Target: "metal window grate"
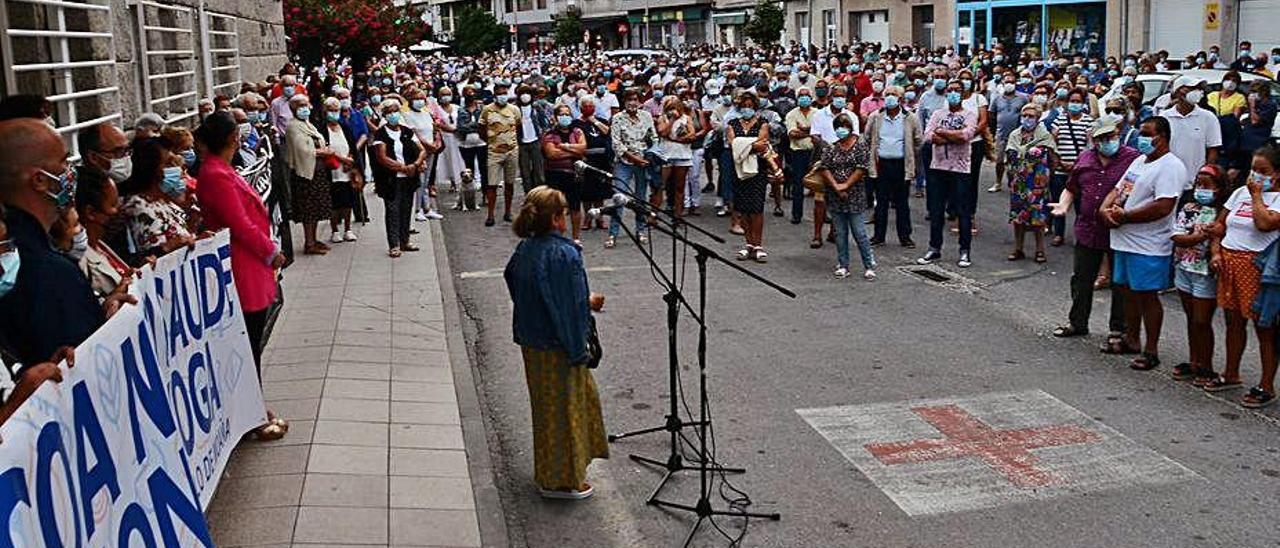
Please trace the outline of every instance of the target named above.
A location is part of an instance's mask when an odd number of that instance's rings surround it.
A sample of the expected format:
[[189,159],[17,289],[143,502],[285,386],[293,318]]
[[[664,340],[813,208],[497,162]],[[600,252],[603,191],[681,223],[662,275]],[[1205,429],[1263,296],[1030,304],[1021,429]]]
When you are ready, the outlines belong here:
[[201,42],[204,46],[203,60],[205,88],[207,94],[211,96],[221,93],[232,97],[238,92],[242,79],[240,57],[240,47],[237,23],[237,17],[209,11],[202,12]]
[[79,130],[104,121],[118,120],[121,116],[120,92],[116,74],[110,0],[0,0],[0,64],[3,70],[3,89],[6,95],[36,94],[45,96],[54,106],[52,113],[57,127],[74,159],[79,157],[74,137]]
[[172,124],[195,117],[198,112],[197,105],[199,100],[196,83],[196,70],[195,15],[192,8],[155,2],[148,0],[135,0],[134,5],[143,112],[154,112]]

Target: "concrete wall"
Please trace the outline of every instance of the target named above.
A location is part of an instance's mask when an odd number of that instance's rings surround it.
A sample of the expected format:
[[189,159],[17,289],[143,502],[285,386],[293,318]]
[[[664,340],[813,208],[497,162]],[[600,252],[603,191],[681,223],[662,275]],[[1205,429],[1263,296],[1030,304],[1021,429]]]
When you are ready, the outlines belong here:
[[[825,33],[822,17],[823,10],[831,9],[836,11],[837,38],[838,44],[848,44],[856,33],[856,29],[850,28],[849,13],[864,11],[888,11],[890,43],[903,45],[913,43],[915,37],[913,26],[913,10],[915,6],[932,5],[934,14],[934,46],[950,45],[953,41],[955,0],[813,0],[813,21],[812,40],[821,46]],[[796,25],[795,14],[808,11],[808,0],[789,0],[786,4],[786,30],[789,38],[799,39],[800,28]]]

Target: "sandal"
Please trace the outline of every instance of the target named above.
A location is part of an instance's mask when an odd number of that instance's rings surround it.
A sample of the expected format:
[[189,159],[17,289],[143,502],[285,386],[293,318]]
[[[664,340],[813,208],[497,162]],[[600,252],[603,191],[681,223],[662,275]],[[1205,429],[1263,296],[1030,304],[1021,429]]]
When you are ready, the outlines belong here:
[[1184,362],[1178,364],[1171,369],[1171,377],[1176,381],[1186,381],[1197,377],[1197,369],[1190,363]]
[[557,500],[581,500],[589,498],[593,495],[594,491],[593,487],[588,484],[584,484],[583,487],[577,490],[555,490],[541,489],[540,494],[543,498]]
[[1099,290],[1106,289],[1110,287],[1110,279],[1105,276],[1099,276],[1094,280],[1093,286],[1095,290]]
[[1146,352],[1142,352],[1140,356],[1134,359],[1130,363],[1130,368],[1139,371],[1148,371],[1159,367],[1161,363],[1157,355]]
[[303,255],[325,255],[328,253],[328,249],[321,247],[318,243],[314,243],[305,247],[304,248]]
[[1126,355],[1137,354],[1142,351],[1138,348],[1128,346],[1123,340],[1123,338],[1114,338],[1109,340],[1101,346],[1100,351],[1105,354],[1114,355]]
[[273,441],[281,439],[286,435],[288,430],[280,425],[273,421],[269,421],[268,423],[261,426],[253,431],[254,438],[258,441]]
[[1019,249],[1008,254],[1007,259],[1009,261],[1016,261],[1020,260],[1025,259],[1026,255],[1024,251]]
[[1197,369],[1192,380],[1192,385],[1203,389],[1219,377],[1217,373],[1210,368]]
[[818,249],[822,247],[824,242],[819,238],[813,238],[809,244],[809,248],[814,249]]
[[728,229],[730,233],[737,235],[745,235],[745,230],[741,226],[735,225]]
[[1256,386],[1251,388],[1247,394],[1241,398],[1240,403],[1243,407],[1253,409],[1259,409],[1267,406],[1275,401],[1275,394],[1264,389],[1259,386]]
[[393,248],[388,251],[388,256],[392,258],[398,258],[402,256],[402,251],[398,248]]
[[1089,335],[1087,329],[1078,329],[1069,325],[1063,325],[1055,328],[1052,333],[1053,336],[1059,338],[1069,338]]
[[1040,264],[1047,262],[1046,254],[1042,251],[1037,251],[1034,256],[1034,262]]
[[757,263],[767,263],[768,253],[761,247],[757,247],[759,248],[755,248],[755,254],[753,258]]
[[780,206],[776,205],[775,206],[774,210],[773,208],[773,213],[772,213],[774,217],[783,217],[784,215],[783,211]]
[[1228,380],[1223,376],[1219,375],[1203,384],[1203,389],[1207,392],[1219,392],[1234,389],[1243,385],[1242,380]]

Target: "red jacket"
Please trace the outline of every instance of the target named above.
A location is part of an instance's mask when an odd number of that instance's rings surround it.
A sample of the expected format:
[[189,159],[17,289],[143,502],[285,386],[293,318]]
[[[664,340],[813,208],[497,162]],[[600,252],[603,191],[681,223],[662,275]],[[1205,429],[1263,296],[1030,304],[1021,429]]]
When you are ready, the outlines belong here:
[[207,156],[200,167],[196,192],[207,228],[213,230],[230,229],[231,245],[231,265],[237,291],[243,312],[257,312],[265,309],[275,300],[277,291],[276,274],[270,263],[279,249],[271,237],[271,225],[267,209],[260,197],[231,166],[219,157]]

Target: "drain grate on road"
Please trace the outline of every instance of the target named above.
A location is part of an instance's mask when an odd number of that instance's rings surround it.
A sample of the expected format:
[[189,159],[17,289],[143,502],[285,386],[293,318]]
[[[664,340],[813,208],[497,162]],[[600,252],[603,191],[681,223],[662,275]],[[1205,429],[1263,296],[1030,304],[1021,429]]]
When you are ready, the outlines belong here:
[[899,271],[929,284],[953,291],[969,294],[975,294],[982,290],[983,286],[978,282],[942,268],[936,265],[910,265],[898,267]]

